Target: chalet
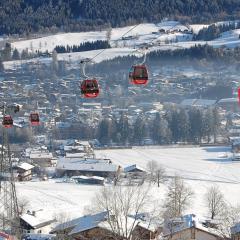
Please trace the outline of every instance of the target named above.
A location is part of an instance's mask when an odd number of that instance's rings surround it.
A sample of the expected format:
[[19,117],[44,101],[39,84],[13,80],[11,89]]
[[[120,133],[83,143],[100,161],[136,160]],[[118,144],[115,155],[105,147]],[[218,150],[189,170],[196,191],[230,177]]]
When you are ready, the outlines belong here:
[[205,221],[202,221],[197,218],[195,214],[190,214],[182,217],[171,219],[165,223],[165,225],[163,229],[163,236],[168,239],[171,240],[176,240],[185,239],[192,240],[190,239],[199,240],[221,240],[225,239],[226,240],[226,238],[221,237],[221,235],[217,232],[216,228],[211,228],[206,226]]
[[[117,239],[113,237],[112,229],[107,221],[108,212],[101,212],[93,215],[87,215],[58,225],[50,232],[56,234],[58,238],[65,236],[71,237],[75,240],[95,239],[102,240],[110,240]],[[133,217],[128,217],[128,221],[129,227],[135,226],[133,233],[133,238],[134,240],[139,239],[140,235],[142,240],[147,240],[156,239],[158,232],[153,228],[148,227],[150,223],[146,224],[141,220],[135,221]],[[118,240],[124,240],[124,237],[119,235]]]
[[47,151],[47,150],[45,151],[35,151],[31,152],[29,156],[31,163],[36,164],[42,167],[48,167],[55,166],[56,160],[54,159],[53,154]]
[[89,142],[87,141],[83,141],[75,140],[70,144],[68,144],[63,146],[64,153],[67,157],[67,154],[71,154],[80,153],[87,155],[87,154],[92,155],[93,155],[93,150]]
[[23,228],[23,233],[27,234],[30,233],[36,233],[48,234],[52,228],[51,225],[57,220],[50,218],[46,218],[47,214],[42,212],[40,214],[39,210],[38,212],[34,211],[28,211],[27,213],[20,216],[20,223],[22,230]]
[[34,167],[34,166],[28,163],[23,162],[13,167],[15,173],[16,171],[17,175],[17,180],[20,181],[28,181],[32,179],[32,170]]
[[224,239],[226,240],[226,238],[222,238],[220,235],[213,233],[210,232],[206,230],[192,226],[193,227],[186,228],[167,236],[169,240],[178,240],[183,239],[192,240],[190,239],[199,240],[224,240]]
[[72,158],[60,157],[58,160],[56,168],[57,170],[58,175],[63,176],[63,175],[72,176],[86,175],[89,176],[97,176],[104,177],[112,175],[116,173],[118,168],[118,166],[112,163],[110,160],[106,159],[98,159],[78,158]]

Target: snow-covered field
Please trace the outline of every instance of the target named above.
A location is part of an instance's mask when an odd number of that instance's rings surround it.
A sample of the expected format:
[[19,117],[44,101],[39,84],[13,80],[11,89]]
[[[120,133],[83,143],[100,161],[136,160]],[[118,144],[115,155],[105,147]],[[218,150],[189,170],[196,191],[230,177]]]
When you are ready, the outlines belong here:
[[[165,50],[169,49],[188,48],[198,44],[202,45],[207,44],[217,48],[224,46],[231,48],[240,46],[240,38],[239,40],[240,29],[230,31],[223,33],[221,37],[212,41],[192,41],[192,34],[182,32],[185,30],[191,30],[195,33],[199,32],[202,28],[209,26],[202,24],[195,24],[187,26],[182,25],[180,22],[174,21],[162,21],[161,23],[155,24],[152,23],[140,24],[136,26],[130,26],[119,28],[113,28],[111,31],[110,38],[111,49],[107,49],[96,58],[95,57],[95,62],[99,62],[121,56],[134,55],[139,56],[135,49],[137,49],[147,43],[147,44],[152,45],[147,51]],[[26,48],[30,52],[34,52],[38,50],[42,52],[46,51],[52,52],[57,45],[62,45],[67,46],[78,45],[84,42],[88,41],[107,40],[107,30],[102,31],[73,33],[62,33],[34,39],[17,41],[12,43],[12,48],[17,48],[20,52]],[[95,50],[91,51],[74,53],[58,54],[58,59],[63,60],[76,62],[83,58],[90,57],[90,58],[94,56],[102,50]],[[4,67],[7,69],[11,69],[21,65],[22,64],[28,62],[34,62],[38,61],[47,63],[51,63],[51,58],[40,58],[36,59],[19,61],[4,62]],[[122,36],[126,37],[130,37],[133,39],[122,40]],[[168,33],[160,33],[159,30],[171,31]],[[226,24],[230,22],[219,22],[218,24]]]
[[[230,148],[228,147],[193,147],[181,148],[159,147],[137,147],[132,149],[110,150],[100,150],[96,151],[97,157],[104,157],[111,158],[113,162],[124,167],[132,164],[136,164],[141,167],[145,168],[148,161],[155,160],[164,166],[169,176],[173,176],[177,174],[181,175],[185,180],[187,184],[191,186],[195,193],[195,197],[189,211],[201,215],[206,215],[206,209],[204,203],[204,195],[208,187],[214,184],[218,185],[224,194],[228,202],[236,205],[240,200],[240,177],[239,172],[240,166],[240,162],[232,162]],[[71,183],[61,183],[51,180],[47,182],[31,182],[17,183],[17,191],[21,198],[29,199],[31,205],[35,210],[39,209],[43,209],[50,215],[54,215],[63,211],[70,217],[78,216],[84,213],[84,208],[90,205],[94,199],[95,193],[102,188],[99,186],[90,186]],[[161,186],[160,188],[154,187],[153,192],[155,198],[163,199],[166,190],[166,186]]]

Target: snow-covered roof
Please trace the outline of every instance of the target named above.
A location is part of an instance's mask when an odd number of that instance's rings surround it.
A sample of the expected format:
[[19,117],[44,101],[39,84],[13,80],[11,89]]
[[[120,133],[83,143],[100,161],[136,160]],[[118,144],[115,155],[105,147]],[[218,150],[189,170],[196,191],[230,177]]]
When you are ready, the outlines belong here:
[[70,178],[75,179],[83,179],[87,180],[89,179],[92,180],[90,179],[98,180],[102,180],[103,182],[104,178],[102,177],[96,176],[92,176],[90,177],[81,175],[79,176],[74,176]]
[[66,158],[84,158],[82,157],[86,156],[86,154],[87,153],[83,152],[78,153],[80,152],[76,153],[66,153]]
[[168,223],[169,223],[173,226],[169,227],[171,228],[171,232],[168,228],[166,232],[166,228],[165,230],[165,235],[167,235],[171,233],[175,233],[189,228],[194,227],[214,235],[218,236],[219,234],[216,229],[204,226],[204,224],[202,223],[206,222],[206,219],[202,219],[198,218],[195,214],[189,214],[178,218],[171,219]]
[[138,170],[142,172],[146,172],[145,171],[144,169],[140,167],[135,164],[133,165],[131,165],[124,168],[124,172],[130,172],[134,170]]
[[57,169],[68,170],[90,171],[95,172],[116,172],[118,167],[117,165],[109,163],[109,161],[99,160],[95,159],[91,159],[71,158],[67,158],[61,157],[63,158],[59,158],[57,165]]
[[49,159],[53,158],[53,154],[49,152],[33,152],[35,153],[30,153],[29,157],[32,159]]
[[216,100],[202,99],[184,99],[181,103],[181,105],[188,106],[210,106],[216,104]]
[[226,99],[221,99],[217,102],[220,103],[234,103],[238,102],[238,99],[236,98],[224,98]]
[[195,103],[197,99],[184,99],[181,103],[181,105],[187,106],[191,106]]
[[22,163],[20,163],[17,167],[27,171],[33,168],[34,168],[34,166],[28,163],[24,162]]
[[71,150],[83,151],[84,150],[84,146],[83,145],[79,145],[77,146],[64,146],[64,151],[73,151]]
[[48,215],[45,213],[43,213],[37,212],[36,215],[35,215],[28,213],[21,215],[21,217],[20,218],[27,223],[33,228],[35,229],[40,227],[48,225],[56,220],[47,218]]
[[216,100],[202,99],[197,99],[194,104],[194,106],[210,106],[216,104]]
[[97,227],[99,223],[100,222],[105,220],[107,216],[107,212],[101,212],[93,215],[89,215],[83,216],[79,218],[57,225],[52,231],[53,233],[56,232],[66,229],[71,228],[73,228],[69,234],[70,235],[78,233]]

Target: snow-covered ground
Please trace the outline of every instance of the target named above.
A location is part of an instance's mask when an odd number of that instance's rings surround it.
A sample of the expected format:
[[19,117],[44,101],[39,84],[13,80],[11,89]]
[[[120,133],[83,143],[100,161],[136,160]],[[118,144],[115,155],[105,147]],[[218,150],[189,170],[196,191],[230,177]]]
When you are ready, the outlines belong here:
[[[153,45],[148,48],[148,51],[166,50],[169,49],[188,48],[198,44],[202,45],[207,44],[217,48],[224,46],[231,48],[240,46],[240,38],[239,40],[240,29],[230,31],[223,33],[221,37],[212,41],[192,41],[192,34],[183,32],[185,30],[191,30],[195,33],[199,32],[202,28],[209,26],[202,24],[195,24],[187,26],[182,25],[180,22],[174,21],[162,21],[161,23],[155,24],[149,23],[119,28],[112,28],[110,36],[110,43],[113,49],[107,49],[96,58],[95,57],[95,62],[112,59],[119,56],[136,55],[140,55],[135,51],[137,49],[145,44]],[[107,30],[103,31],[72,33],[62,33],[34,39],[17,41],[12,43],[12,47],[16,48],[20,51],[27,49],[34,52],[38,50],[43,52],[46,51],[52,52],[57,45],[70,45],[68,46],[76,45],[88,41],[107,40]],[[91,51],[74,53],[58,54],[58,59],[69,61],[78,61],[83,58],[89,57],[91,58],[103,50],[95,50]],[[6,69],[17,67],[26,62],[34,62],[38,61],[47,63],[51,62],[51,58],[38,58],[38,59],[18,61],[5,62],[4,65]],[[122,36],[132,38],[127,40],[122,40]],[[167,33],[160,33],[160,30],[171,31]],[[215,24],[227,24],[230,22],[219,22]]]
[[52,35],[35,39],[26,40],[14,42],[13,42],[11,47],[16,48],[20,51],[27,49],[31,52],[34,52],[38,50],[43,52],[47,51],[52,52],[57,45],[62,45],[67,46],[78,45],[84,42],[90,41],[102,40],[106,40],[106,31],[102,31],[102,32],[96,31],[97,32],[92,32],[70,33],[64,33]]
[[[141,167],[145,168],[148,161],[155,160],[165,167],[168,175],[173,176],[176,174],[181,175],[185,180],[187,184],[191,186],[195,193],[193,203],[187,212],[193,212],[202,215],[206,215],[206,209],[204,203],[204,197],[207,187],[214,185],[218,185],[228,201],[233,204],[237,204],[240,200],[240,176],[239,174],[240,162],[231,162],[231,153],[229,147],[188,147],[184,148],[164,147],[137,147],[132,149],[110,150],[99,150],[95,152],[97,157],[104,157],[111,158],[114,163],[124,167],[132,164],[136,164]],[[91,205],[94,200],[95,193],[102,188],[99,186],[90,186],[71,183],[61,183],[52,180],[45,182],[31,182],[17,183],[17,191],[20,197],[28,199],[33,210],[44,209],[50,215],[54,215],[61,212],[66,212],[69,217],[75,217],[84,213],[84,208]],[[166,191],[166,186],[161,186],[160,188],[154,187],[154,198],[162,199]]]

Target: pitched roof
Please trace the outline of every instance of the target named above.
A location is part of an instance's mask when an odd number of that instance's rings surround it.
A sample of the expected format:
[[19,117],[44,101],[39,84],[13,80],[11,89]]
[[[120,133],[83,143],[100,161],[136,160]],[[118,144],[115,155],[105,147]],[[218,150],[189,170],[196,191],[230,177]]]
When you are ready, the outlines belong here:
[[145,170],[143,168],[139,167],[135,164],[133,165],[131,165],[124,168],[124,172],[130,172],[134,170],[139,170],[141,172],[145,172]]
[[66,229],[72,228],[71,232],[68,234],[71,235],[84,231],[97,227],[99,223],[100,222],[105,220],[107,216],[107,212],[105,211],[106,212],[101,212],[93,215],[89,215],[83,216],[79,218],[57,225],[51,232],[53,233]]
[[109,161],[93,159],[72,158],[66,158],[62,157],[64,158],[59,158],[57,165],[57,169],[66,170],[76,170],[90,172],[88,171],[95,172],[116,172],[118,167],[117,165],[109,163]]
[[19,163],[21,164],[17,165],[17,167],[27,171],[33,168],[34,168],[34,166],[28,163],[22,162],[24,163]]

